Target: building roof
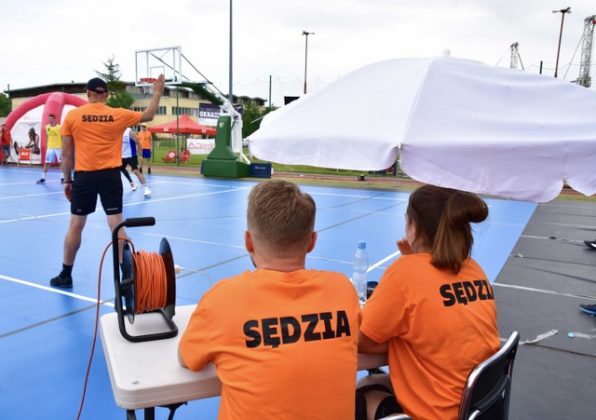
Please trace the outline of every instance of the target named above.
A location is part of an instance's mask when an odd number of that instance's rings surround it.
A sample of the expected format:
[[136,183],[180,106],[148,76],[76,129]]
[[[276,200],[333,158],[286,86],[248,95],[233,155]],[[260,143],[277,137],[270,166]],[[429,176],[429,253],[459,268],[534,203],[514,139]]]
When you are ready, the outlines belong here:
[[17,89],[12,89],[3,91],[12,99],[26,97],[33,97],[44,93],[56,91],[74,94],[86,93],[86,83],[78,83],[72,82],[70,83],[59,83],[29,87]]

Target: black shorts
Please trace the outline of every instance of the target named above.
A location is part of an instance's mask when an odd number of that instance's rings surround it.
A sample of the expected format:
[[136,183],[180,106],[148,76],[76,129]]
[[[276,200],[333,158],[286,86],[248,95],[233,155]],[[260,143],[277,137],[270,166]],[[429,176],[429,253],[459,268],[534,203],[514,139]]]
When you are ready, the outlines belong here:
[[355,420],[366,420],[367,416],[367,408],[365,394],[368,391],[374,390],[386,392],[390,394],[381,401],[375,412],[375,419],[380,419],[389,415],[402,412],[403,411],[390,389],[380,384],[373,384],[369,385],[366,385],[356,390],[356,409]]
[[97,196],[99,194],[104,212],[108,215],[118,214],[122,213],[123,195],[123,189],[120,174],[120,168],[115,168],[97,171],[80,172],[75,172],[72,192],[71,207],[71,214],[76,215],[87,215],[94,212],[97,204]]
[[128,164],[132,169],[133,170],[138,169],[138,160],[137,156],[132,156],[134,157],[127,158],[123,158],[122,161],[122,165],[125,169]]

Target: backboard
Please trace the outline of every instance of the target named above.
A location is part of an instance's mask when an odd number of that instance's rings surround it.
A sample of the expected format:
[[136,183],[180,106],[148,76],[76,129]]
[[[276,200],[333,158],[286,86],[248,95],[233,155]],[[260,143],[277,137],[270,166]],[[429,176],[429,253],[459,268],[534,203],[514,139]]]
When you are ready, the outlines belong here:
[[151,83],[146,82],[152,79],[156,79],[160,74],[164,74],[166,85],[177,85],[186,79],[181,72],[182,55],[180,46],[169,47],[141,50],[135,51],[135,86],[147,86]]

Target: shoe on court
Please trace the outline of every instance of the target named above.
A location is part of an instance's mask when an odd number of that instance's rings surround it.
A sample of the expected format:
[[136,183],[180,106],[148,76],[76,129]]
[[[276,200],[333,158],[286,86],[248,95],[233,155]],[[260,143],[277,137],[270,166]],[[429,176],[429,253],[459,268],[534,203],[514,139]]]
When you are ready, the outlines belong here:
[[37,182],[36,180],[36,184],[44,184],[46,182],[44,178],[39,179]]
[[132,191],[136,191],[137,187],[133,181],[130,185],[131,187],[131,189]]
[[144,188],[144,195],[146,198],[150,196],[152,192],[146,185]]
[[584,243],[588,248],[592,249],[596,249],[596,240],[592,241],[584,241]]
[[67,288],[72,288],[73,286],[72,276],[70,275],[64,277],[60,275],[57,276],[51,279],[50,284],[50,285],[54,287]]
[[580,304],[580,310],[583,312],[592,316],[596,316],[596,304],[590,304],[592,305],[586,304]]

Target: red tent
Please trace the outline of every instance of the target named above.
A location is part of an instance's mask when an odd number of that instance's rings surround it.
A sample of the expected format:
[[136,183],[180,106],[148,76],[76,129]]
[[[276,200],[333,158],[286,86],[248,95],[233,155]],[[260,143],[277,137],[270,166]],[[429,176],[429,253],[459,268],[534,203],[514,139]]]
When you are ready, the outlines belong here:
[[181,115],[178,120],[178,122],[175,120],[167,123],[148,127],[149,131],[154,133],[189,134],[196,134],[210,136],[216,136],[216,128],[202,125],[194,121],[188,115]]

